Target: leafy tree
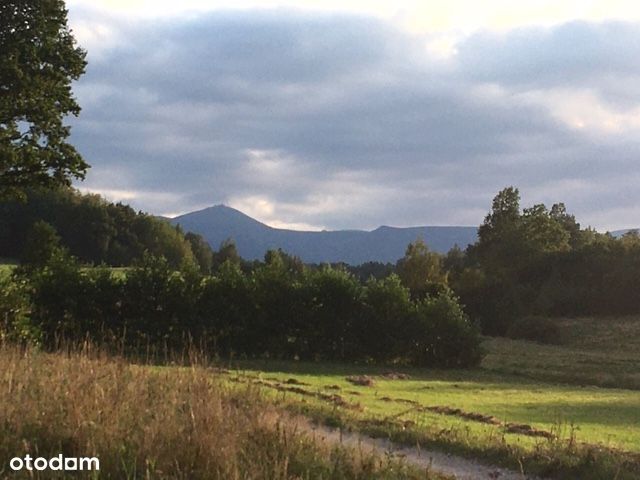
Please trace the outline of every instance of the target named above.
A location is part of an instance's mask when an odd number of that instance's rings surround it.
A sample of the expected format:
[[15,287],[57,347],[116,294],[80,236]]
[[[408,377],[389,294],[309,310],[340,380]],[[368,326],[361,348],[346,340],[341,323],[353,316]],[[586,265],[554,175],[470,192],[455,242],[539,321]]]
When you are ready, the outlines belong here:
[[398,261],[396,269],[399,276],[404,286],[408,287],[411,293],[413,299],[423,298],[429,293],[436,293],[441,286],[446,284],[446,274],[442,268],[442,261],[441,257],[438,253],[430,251],[425,243],[422,239],[418,239],[414,242],[409,244],[406,250],[404,257]]
[[448,279],[451,273],[460,274],[464,270],[466,263],[465,253],[456,243],[447,253],[442,261],[442,265],[447,274]]
[[243,262],[238,252],[235,242],[231,239],[227,239],[221,243],[218,251],[214,252],[213,259],[213,269],[216,270],[226,262],[228,261],[234,264],[240,265]]
[[414,339],[408,351],[413,365],[435,365],[447,367],[465,367],[477,365],[482,359],[481,341],[476,327],[472,324],[455,297],[450,290],[446,289],[438,295],[427,298],[417,303],[413,320],[413,324],[410,328],[414,332],[407,337]]
[[30,320],[33,328],[42,333],[42,339],[45,344],[51,345],[59,339],[70,339],[76,336],[80,336],[91,330],[86,318],[79,314],[82,306],[86,301],[86,278],[83,274],[77,261],[64,250],[59,250],[47,260],[45,264],[36,268],[20,269],[18,275],[27,279],[29,295],[32,306],[30,314]]
[[66,140],[70,133],[70,127],[63,123],[64,117],[70,114],[79,115],[80,108],[71,92],[71,82],[79,78],[85,69],[85,52],[77,46],[67,23],[67,11],[63,0],[4,0],[0,4],[0,198],[23,197],[25,187],[36,185],[69,184],[71,177],[82,178],[88,166],[77,151]]
[[348,265],[343,263],[341,264],[334,264],[331,266],[339,266],[346,269],[362,282],[366,281],[372,277],[377,279],[381,279],[390,276],[395,270],[395,265],[391,263],[385,263],[374,261],[370,261],[356,266]]
[[491,212],[485,217],[484,222],[479,229],[479,238],[481,242],[488,242],[494,239],[497,235],[501,235],[510,230],[516,229],[520,218],[520,198],[519,189],[512,187],[507,187],[498,193],[493,199]]
[[317,270],[307,270],[303,283],[304,297],[302,336],[300,356],[308,352],[309,356],[326,359],[341,360],[357,358],[359,347],[356,340],[361,326],[358,322],[362,315],[362,285],[345,269],[327,267]]
[[521,251],[523,243],[521,224],[520,205],[520,197],[518,189],[513,187],[507,187],[498,193],[493,199],[491,212],[485,218],[483,223],[478,230],[478,242],[469,249],[472,257],[483,264],[484,268],[495,276],[502,276],[513,267],[513,262],[521,257]]
[[575,248],[584,243],[588,238],[581,229],[580,225],[576,220],[574,215],[568,213],[564,203],[555,203],[550,210],[550,216],[560,224],[569,235],[569,243],[571,248]]
[[210,246],[202,236],[188,231],[184,236],[186,240],[189,244],[194,257],[202,273],[210,273],[213,266],[213,252]]
[[408,288],[404,287],[398,275],[394,274],[381,280],[370,279],[367,283],[363,298],[364,302],[364,312],[359,330],[360,336],[357,342],[362,350],[362,355],[367,356],[374,360],[383,361],[393,360],[404,353],[402,347],[404,341],[407,337],[407,328],[412,311],[412,305]]
[[46,222],[39,220],[34,223],[27,236],[21,259],[23,266],[30,268],[44,267],[54,256],[61,254],[63,250],[61,246],[60,238],[55,229],[51,225]]
[[29,319],[30,305],[27,294],[24,281],[14,276],[0,273],[0,343],[8,341],[28,342],[38,344],[41,337],[41,332],[33,326]]
[[165,221],[143,213],[137,213],[127,205],[109,203],[98,195],[82,194],[68,187],[52,188],[27,188],[27,202],[15,200],[0,202],[0,256],[21,258],[28,230],[35,221],[43,220],[52,225],[60,235],[62,245],[82,262],[118,266],[127,266],[142,258],[145,251],[168,259],[172,267],[177,268],[194,260],[191,245],[185,235]]
[[558,215],[558,207],[556,206],[556,212],[553,214],[547,210],[544,204],[539,204],[532,207],[524,209],[521,219],[523,232],[522,237],[525,248],[535,255],[569,250],[570,233],[561,222],[562,216]]
[[198,308],[199,316],[202,321],[202,330],[205,336],[204,342],[211,345],[216,352],[228,355],[240,352],[244,354],[251,353],[253,334],[253,326],[256,319],[251,287],[249,279],[241,270],[239,265],[230,261],[226,261],[219,268],[215,277],[206,277],[203,282]]
[[280,252],[276,250],[270,250],[265,255],[265,263],[252,272],[252,277],[254,290],[253,295],[257,310],[252,342],[254,346],[254,352],[262,354],[284,353],[289,356],[295,355],[297,348],[297,341],[301,327],[301,318],[300,285],[296,273],[291,270]]

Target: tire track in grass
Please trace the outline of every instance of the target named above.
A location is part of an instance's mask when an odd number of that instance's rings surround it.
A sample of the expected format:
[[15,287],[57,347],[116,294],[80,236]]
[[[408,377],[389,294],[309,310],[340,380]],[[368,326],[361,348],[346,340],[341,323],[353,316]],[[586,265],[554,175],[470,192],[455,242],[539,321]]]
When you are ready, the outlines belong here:
[[369,437],[356,432],[347,432],[343,430],[313,423],[305,417],[296,417],[291,419],[299,429],[307,432],[317,441],[324,442],[330,445],[340,445],[367,453],[371,453],[381,456],[391,456],[419,469],[443,474],[457,480],[544,480],[542,478],[499,467],[487,465],[474,460],[433,450],[414,447],[409,447],[395,444],[389,440]]

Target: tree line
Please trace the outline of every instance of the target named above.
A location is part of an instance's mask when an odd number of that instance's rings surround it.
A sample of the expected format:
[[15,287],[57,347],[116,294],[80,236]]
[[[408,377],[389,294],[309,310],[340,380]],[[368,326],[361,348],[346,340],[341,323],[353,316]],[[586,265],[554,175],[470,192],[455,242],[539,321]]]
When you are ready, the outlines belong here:
[[[34,224],[41,220],[52,226],[60,237],[62,243],[74,257],[86,264],[118,266],[128,266],[141,259],[144,252],[165,257],[172,267],[177,268],[184,263],[194,261],[206,269],[210,269],[213,257],[207,257],[211,249],[199,235],[191,233],[185,234],[165,220],[142,212],[136,212],[129,205],[108,202],[97,194],[82,194],[67,186],[53,189],[35,188],[25,189],[26,199],[16,198],[0,202],[0,257],[22,259],[30,253],[25,249],[30,236],[39,233],[32,231]],[[31,239],[36,242],[41,240]]]
[[[479,228],[477,242],[464,250],[454,246],[445,256],[431,251],[421,238],[409,245],[404,257],[394,264],[371,262],[356,266],[335,263],[332,269],[346,271],[364,285],[372,278],[379,281],[395,274],[413,302],[449,288],[460,300],[466,312],[486,335],[507,335],[524,319],[533,316],[562,316],[631,314],[640,312],[640,239],[634,230],[618,238],[581,226],[561,202],[548,208],[543,204],[521,209],[519,190],[510,186],[497,194],[487,215]],[[126,266],[141,262],[145,254],[165,258],[169,267],[179,269],[189,266],[206,275],[216,275],[227,260],[238,266],[244,275],[251,275],[265,262],[242,260],[232,241],[224,242],[215,252],[201,236],[190,232],[184,233],[164,220],[138,212],[125,205],[109,203],[96,195],[82,195],[68,187],[54,190],[29,190],[28,202],[10,201],[0,203],[0,256],[21,258],[28,263],[35,247],[49,244],[48,236],[59,234],[66,249],[83,264]],[[267,252],[266,259],[277,253],[290,270],[297,272],[322,270],[326,265],[304,265],[300,259],[281,252]],[[47,228],[33,228],[39,220],[48,222],[55,232],[47,234]],[[46,257],[48,252],[34,254]]]
[[165,258],[147,254],[123,275],[107,267],[85,268],[60,245],[51,226],[41,223],[37,228],[49,231],[39,235],[50,239],[47,249],[41,247],[3,283],[0,299],[0,332],[8,340],[37,342],[46,348],[55,348],[60,339],[79,341],[87,339],[108,345],[122,344],[136,353],[149,348],[182,349],[187,342],[226,357],[232,356],[389,363],[425,366],[457,367],[475,365],[481,360],[480,338],[477,329],[468,318],[451,290],[443,286],[437,293],[415,298],[397,275],[361,282],[343,268],[308,268],[282,252],[270,251],[249,270],[241,268],[241,262],[228,258],[211,274],[205,274],[193,263],[186,263],[176,270]]
[[640,238],[635,230],[616,238],[609,233],[601,234],[590,228],[582,228],[561,202],[548,207],[541,203],[521,210],[519,190],[509,186],[497,194],[488,213],[478,231],[478,241],[463,252],[458,249],[450,251],[444,259],[450,285],[459,296],[470,316],[480,322],[485,333],[504,335],[520,320],[529,316],[564,316],[633,314],[640,312]]

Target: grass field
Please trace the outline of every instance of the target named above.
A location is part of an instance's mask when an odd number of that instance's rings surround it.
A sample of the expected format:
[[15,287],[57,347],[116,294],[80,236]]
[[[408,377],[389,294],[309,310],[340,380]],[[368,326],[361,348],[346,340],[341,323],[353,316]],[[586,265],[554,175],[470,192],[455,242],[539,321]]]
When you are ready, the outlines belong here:
[[[237,371],[230,370],[229,377],[233,382],[260,384],[292,409],[305,412],[326,422],[430,445],[473,456],[481,456],[514,468],[523,463],[528,470],[564,478],[614,478],[640,478],[640,362],[637,348],[640,337],[640,318],[560,320],[562,327],[568,329],[567,342],[564,346],[546,346],[530,342],[488,338],[485,343],[488,354],[481,368],[468,371],[451,371],[416,369],[400,369],[392,372],[387,368],[287,362],[241,362]],[[594,454],[599,468],[579,462]],[[370,385],[353,385],[347,377],[366,376],[358,379]]]
[[[300,430],[257,389],[251,386],[228,389],[211,370],[201,366],[161,368],[132,364],[121,359],[92,354],[61,353],[51,354],[0,346],[0,478],[184,479],[281,480],[328,479],[342,480],[393,479],[441,479],[438,475],[418,471],[393,459],[373,456],[369,453],[321,444]],[[9,469],[9,459],[27,455],[49,458],[62,454],[66,457],[91,456],[99,459],[101,471],[85,475],[67,476],[50,471],[26,471],[16,474]]]
[[[27,355],[0,345],[0,458],[32,445],[44,452],[85,449],[82,454],[98,452],[115,478],[245,478],[248,472],[261,472],[251,478],[415,478],[409,469],[320,447],[303,436],[291,444],[297,433],[264,422],[286,411],[303,414],[319,422],[397,441],[441,450],[551,478],[590,480],[628,480],[640,478],[640,317],[557,320],[565,338],[563,345],[542,345],[528,341],[488,338],[483,341],[487,354],[481,366],[470,370],[445,370],[301,362],[244,360],[192,367],[135,365],[120,359],[31,352]],[[226,448],[225,441],[231,445],[224,456],[211,457],[211,452]],[[201,461],[209,470],[198,470]],[[211,467],[221,474],[210,476]]]
[[563,345],[542,345],[530,342],[498,338],[487,339],[484,344],[488,354],[483,361],[482,368],[487,371],[502,374],[521,376],[544,381],[617,388],[624,388],[640,390],[640,316],[630,317],[563,319],[558,320],[563,340]]

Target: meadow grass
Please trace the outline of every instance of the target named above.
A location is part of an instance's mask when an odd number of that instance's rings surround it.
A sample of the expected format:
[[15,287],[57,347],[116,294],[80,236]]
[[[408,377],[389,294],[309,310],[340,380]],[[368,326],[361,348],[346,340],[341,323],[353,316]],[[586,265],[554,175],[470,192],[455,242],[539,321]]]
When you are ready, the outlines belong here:
[[[565,346],[540,345],[532,342],[488,338],[485,343],[488,354],[481,367],[473,370],[395,369],[395,379],[388,378],[389,368],[381,367],[297,362],[247,361],[237,363],[228,376],[230,383],[261,385],[271,392],[272,398],[322,421],[410,443],[416,442],[469,456],[481,457],[508,466],[559,478],[640,478],[640,392],[637,388],[638,358],[636,347],[640,337],[640,318],[634,317],[618,319],[590,319],[560,320],[567,333]],[[346,378],[365,375],[370,385],[354,385]],[[604,388],[600,385],[620,386],[625,388]]]
[[215,370],[197,366],[159,369],[93,353],[52,354],[0,346],[0,478],[57,478],[50,472],[24,471],[21,476],[10,471],[9,459],[27,454],[48,458],[61,454],[68,457],[98,457],[101,471],[90,474],[86,478],[147,479],[393,479],[441,478],[414,470],[393,460],[316,443],[290,423],[290,418],[268,401],[263,393],[251,385],[231,389],[221,383]]
[[565,319],[556,319],[563,340],[561,345],[543,345],[532,342],[502,338],[487,338],[484,343],[487,354],[482,364],[483,369],[494,373],[513,375],[551,382],[557,382],[578,385],[633,389],[640,390],[640,316]]

